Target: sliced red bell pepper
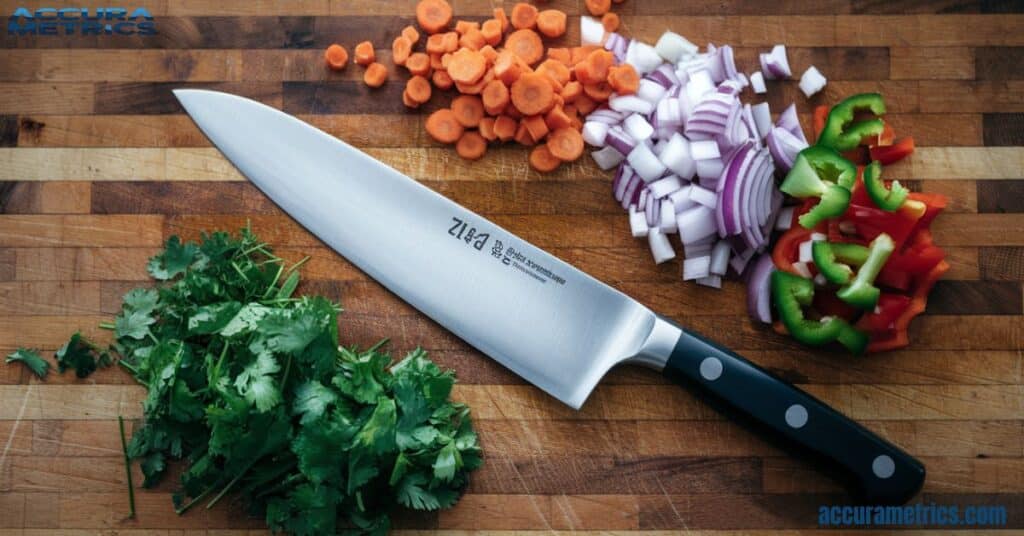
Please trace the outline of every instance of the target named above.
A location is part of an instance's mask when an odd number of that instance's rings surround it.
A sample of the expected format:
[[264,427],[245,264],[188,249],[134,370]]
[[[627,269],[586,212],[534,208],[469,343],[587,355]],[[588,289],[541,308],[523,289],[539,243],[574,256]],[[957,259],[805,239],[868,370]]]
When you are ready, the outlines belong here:
[[908,195],[908,199],[923,202],[926,206],[926,211],[918,222],[918,228],[921,229],[928,227],[935,218],[940,213],[948,206],[949,199],[946,195],[931,193],[912,192]]
[[891,145],[881,145],[870,148],[870,156],[872,160],[880,161],[884,165],[888,165],[898,161],[913,153],[915,147],[913,138],[908,136]]
[[871,334],[873,338],[877,336],[890,336],[890,332],[894,330],[896,321],[906,310],[912,301],[911,297],[901,294],[883,292],[874,311],[864,314],[857,323],[857,327]]
[[772,252],[772,259],[777,269],[796,275],[802,275],[792,264],[798,259],[798,251],[800,244],[809,240],[813,231],[798,225],[794,225],[781,236]]
[[820,137],[825,125],[830,109],[828,106],[820,105],[815,108],[813,118],[814,139],[815,141]]
[[908,329],[911,321],[925,310],[927,301],[927,296],[934,284],[951,267],[944,261],[939,261],[919,282],[914,289],[908,306],[896,319],[893,323],[893,328],[883,337],[873,337],[868,346],[868,352],[878,352],[900,348],[909,344]]

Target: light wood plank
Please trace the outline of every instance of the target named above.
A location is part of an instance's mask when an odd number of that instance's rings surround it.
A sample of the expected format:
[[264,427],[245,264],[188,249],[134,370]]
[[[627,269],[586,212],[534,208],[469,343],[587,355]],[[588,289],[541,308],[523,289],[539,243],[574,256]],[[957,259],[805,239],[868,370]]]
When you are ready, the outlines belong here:
[[10,83],[0,82],[0,113],[11,114],[85,114],[93,112],[94,88],[93,84],[85,83],[64,83],[60,84],[44,83]]
[[50,247],[63,245],[94,247],[155,246],[162,245],[163,216],[128,216],[114,215],[106,216],[84,215],[0,215],[0,247]]
[[942,15],[840,15],[835,17],[835,46],[904,46],[927,47],[960,46],[1017,46],[1024,45],[1024,16],[1017,14],[971,15],[946,14]]
[[890,77],[894,80],[941,80],[948,79],[971,80],[975,77],[974,63],[975,65],[974,49],[967,47],[925,47],[912,46],[908,47],[890,47]]

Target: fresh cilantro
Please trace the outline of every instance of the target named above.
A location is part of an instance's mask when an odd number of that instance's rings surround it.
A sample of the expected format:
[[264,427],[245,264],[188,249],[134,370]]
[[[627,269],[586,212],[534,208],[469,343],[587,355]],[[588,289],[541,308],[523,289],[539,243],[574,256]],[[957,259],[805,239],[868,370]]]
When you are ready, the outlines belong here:
[[[468,484],[468,473],[481,465],[480,449],[466,406],[449,401],[455,375],[436,366],[421,349],[413,351],[397,364],[378,346],[365,350],[339,346],[338,330],[339,305],[324,297],[293,296],[300,283],[297,265],[288,267],[247,229],[235,236],[220,232],[204,234],[198,244],[172,237],[146,267],[160,286],[126,293],[121,310],[110,325],[115,339],[108,350],[100,350],[77,333],[56,353],[60,371],[72,367],[82,378],[114,357],[148,390],[143,405],[145,419],[125,447],[127,457],[140,463],[145,487],[155,486],[175,461],[183,462],[179,488],[172,497],[179,514],[202,502],[210,507],[232,493],[254,512],[262,512],[271,531],[300,535],[351,533],[383,535],[389,530],[391,513],[398,507],[427,510],[452,507]],[[24,349],[7,358],[45,371],[46,361]]]
[[5,363],[21,362],[33,373],[42,380],[49,371],[49,362],[42,358],[39,353],[35,350],[23,348],[19,348],[5,358]]

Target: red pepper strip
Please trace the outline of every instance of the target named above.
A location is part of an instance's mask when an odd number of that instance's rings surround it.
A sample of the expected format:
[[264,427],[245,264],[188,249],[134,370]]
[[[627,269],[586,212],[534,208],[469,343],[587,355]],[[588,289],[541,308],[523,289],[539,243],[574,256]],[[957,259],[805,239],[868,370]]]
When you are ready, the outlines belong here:
[[868,144],[874,146],[890,146],[894,143],[895,137],[895,133],[891,126],[887,122],[881,135],[880,134],[876,142],[878,143]]
[[869,343],[867,351],[872,353],[900,348],[909,345],[908,330],[910,323],[914,318],[926,309],[927,297],[933,285],[950,267],[945,261],[941,261],[930,270],[916,288],[909,305],[896,319],[893,323],[893,329],[890,335],[883,338],[874,339]]
[[881,335],[886,336],[891,336],[890,332],[894,329],[896,320],[904,313],[911,303],[911,297],[905,295],[883,292],[880,296],[876,308],[877,312],[868,312],[858,321],[857,327],[863,331],[869,332],[873,337]]
[[820,105],[815,108],[813,118],[814,138],[815,142],[820,136],[823,130],[830,110],[828,106]]
[[879,161],[884,165],[888,165],[898,161],[913,153],[915,147],[913,137],[906,137],[891,145],[870,147],[870,159]]
[[793,267],[793,263],[798,259],[798,251],[800,244],[810,239],[812,231],[804,228],[798,225],[794,225],[780,237],[772,253],[772,259],[777,269],[796,275],[802,275]]
[[925,213],[918,222],[918,228],[920,229],[928,227],[935,217],[948,206],[949,198],[941,194],[912,192],[908,196],[909,199],[924,202],[927,208]]
[[851,306],[836,296],[835,291],[821,291],[815,293],[813,300],[813,309],[823,316],[830,316],[842,318],[852,323],[861,312],[861,310]]

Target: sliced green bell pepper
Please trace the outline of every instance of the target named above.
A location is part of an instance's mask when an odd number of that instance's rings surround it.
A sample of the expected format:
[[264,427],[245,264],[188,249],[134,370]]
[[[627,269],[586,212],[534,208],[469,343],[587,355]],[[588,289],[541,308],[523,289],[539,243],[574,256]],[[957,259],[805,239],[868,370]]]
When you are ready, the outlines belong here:
[[874,161],[864,169],[863,176],[863,180],[866,191],[873,202],[881,209],[889,212],[893,212],[900,208],[909,194],[909,190],[900,184],[899,181],[892,181],[890,188],[887,188],[881,177],[882,169],[881,162]]
[[881,233],[870,243],[868,257],[859,268],[853,281],[839,290],[836,295],[844,301],[853,306],[863,309],[873,309],[877,303],[880,295],[880,290],[873,284],[875,279],[889,257],[895,249],[895,245],[891,237],[885,233]]
[[811,305],[814,295],[814,281],[776,269],[771,276],[771,289],[772,299],[780,319],[791,336],[802,343],[814,346],[820,346],[837,340],[854,353],[862,353],[868,344],[867,336],[860,332],[843,319],[836,317],[828,317],[817,320],[807,319],[804,314],[803,308]]
[[852,163],[830,148],[818,146],[812,146],[800,152],[792,168],[781,185],[780,190],[797,198],[820,197],[819,203],[798,219],[798,223],[805,228],[812,228],[825,219],[836,217],[844,213],[850,201],[850,192],[856,180],[857,170]]
[[812,245],[812,254],[813,260],[818,270],[829,282],[842,285],[848,284],[853,277],[854,273],[850,266],[861,266],[867,259],[869,255],[869,249],[858,244],[840,243],[831,243],[824,241],[814,241]]
[[853,123],[856,112],[869,111],[879,117],[886,113],[885,103],[881,95],[877,93],[864,93],[851,96],[837,104],[831,109],[817,143],[823,146],[829,147],[841,152],[849,151],[860,145],[863,137],[880,135],[884,129],[884,122],[878,118]]

